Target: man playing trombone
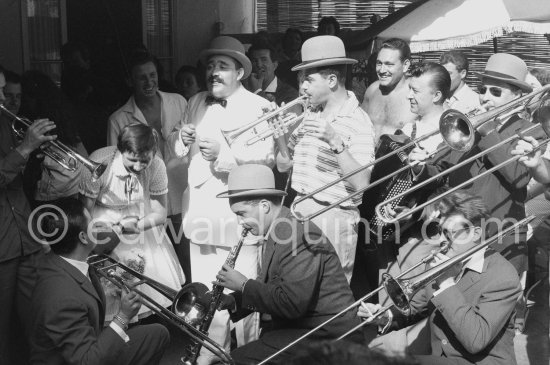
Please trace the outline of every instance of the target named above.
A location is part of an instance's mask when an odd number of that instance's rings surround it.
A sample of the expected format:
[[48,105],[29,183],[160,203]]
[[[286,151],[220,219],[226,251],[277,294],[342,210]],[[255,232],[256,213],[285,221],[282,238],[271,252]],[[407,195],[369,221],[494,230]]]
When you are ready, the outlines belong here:
[[[456,186],[470,178],[476,176],[510,158],[513,142],[508,143],[494,150],[490,148],[532,125],[516,114],[491,118],[477,126],[476,134],[468,136],[473,140],[473,148],[467,151],[447,150],[437,155],[423,166],[422,164],[415,166],[419,181],[435,176],[471,157],[485,150],[486,154],[465,164],[448,175],[443,175],[437,181],[438,185],[443,185],[448,176],[448,184],[452,187]],[[491,215],[500,225],[505,224],[507,219],[522,220],[525,216],[524,202],[526,198],[527,186],[530,177],[526,168],[520,162],[514,162],[490,174],[476,180],[466,188],[468,192],[483,197]],[[532,87],[524,81],[527,71],[526,63],[514,55],[501,53],[490,56],[483,73],[478,74],[481,79],[480,96],[482,107],[488,112],[513,101],[521,96],[523,92],[532,92]],[[517,242],[511,237],[504,238],[503,244],[494,247],[510,260],[520,273],[526,270],[525,230]],[[422,150],[414,149],[409,156],[410,162],[426,160],[428,156]]]
[[97,275],[87,264],[87,258],[94,248],[96,242],[91,225],[92,217],[82,202],[73,198],[62,199],[38,220],[41,224],[41,230],[51,243],[52,252],[46,255],[39,271],[39,277],[32,296],[32,309],[27,315],[32,317],[31,354],[31,364],[140,364],[147,365],[158,364],[169,342],[169,334],[166,328],[159,324],[141,325],[128,329],[129,320],[136,315],[141,305],[141,297],[134,292],[123,292],[121,298],[121,307],[108,327],[103,327],[106,301],[104,292]]
[[[355,95],[345,89],[346,65],[356,63],[353,59],[346,58],[344,43],[336,36],[318,36],[305,41],[302,47],[302,62],[291,70],[300,70],[301,89],[315,108],[307,112],[301,125],[294,131],[289,140],[288,147],[278,140],[280,151],[277,155],[277,164],[279,171],[287,171],[292,167],[292,187],[297,193],[297,199],[301,198],[315,190],[374,160],[374,134],[372,122],[366,113],[361,109]],[[357,240],[357,224],[359,220],[359,213],[357,207],[361,202],[361,197],[357,196],[344,202],[338,206],[312,219],[334,246],[349,283],[352,274]],[[365,169],[333,185],[327,189],[296,205],[296,212],[303,216],[311,214],[349,195],[367,184],[370,179],[370,169]],[[287,152],[288,148],[292,151],[292,155]]]
[[[428,317],[431,349],[431,355],[422,355],[416,354],[420,364],[516,364],[513,343],[514,332],[512,318],[516,302],[521,290],[518,276],[513,266],[491,247],[484,247],[461,262],[456,263],[435,279],[435,289],[429,284],[411,298],[411,315],[406,316],[392,307],[376,323],[383,326],[405,327],[421,318]],[[435,256],[433,267],[478,245],[486,238],[486,225],[489,218],[489,212],[481,198],[473,196],[463,191],[459,190],[445,197],[439,204],[441,238],[452,243],[446,255],[439,253]],[[380,337],[371,342],[370,347],[382,346],[387,348],[399,346],[401,351],[410,351],[409,345],[414,341],[401,341],[404,330]],[[380,305],[367,303],[359,309],[358,315],[367,319],[374,313],[380,310]],[[392,317],[394,322],[388,324]]]

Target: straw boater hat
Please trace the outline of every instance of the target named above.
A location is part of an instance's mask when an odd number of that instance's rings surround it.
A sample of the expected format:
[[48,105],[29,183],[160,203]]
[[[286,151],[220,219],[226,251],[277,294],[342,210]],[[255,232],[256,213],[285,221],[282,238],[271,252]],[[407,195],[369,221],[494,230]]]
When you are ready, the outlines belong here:
[[335,36],[325,35],[313,37],[304,42],[301,49],[302,62],[291,69],[294,71],[305,69],[330,65],[349,64],[354,64],[358,61],[347,57],[346,59],[346,54],[344,44],[341,39]]
[[532,86],[525,82],[528,71],[526,63],[518,57],[507,53],[496,53],[491,56],[487,62],[484,72],[474,72],[477,76],[483,79],[496,80],[502,81],[518,87],[522,90],[528,92],[532,92]]
[[252,197],[285,196],[288,194],[283,191],[275,189],[275,182],[273,173],[271,169],[265,165],[253,164],[245,164],[235,168],[229,173],[228,182],[228,191],[221,193],[216,196],[219,198],[225,198],[244,197],[248,196]]
[[245,49],[242,43],[233,37],[225,36],[220,36],[213,39],[210,44],[208,49],[202,51],[199,56],[204,65],[207,63],[209,57],[213,55],[223,55],[234,58],[236,60],[244,67],[244,74],[243,79],[246,79],[250,75],[252,68],[251,62],[245,53]]

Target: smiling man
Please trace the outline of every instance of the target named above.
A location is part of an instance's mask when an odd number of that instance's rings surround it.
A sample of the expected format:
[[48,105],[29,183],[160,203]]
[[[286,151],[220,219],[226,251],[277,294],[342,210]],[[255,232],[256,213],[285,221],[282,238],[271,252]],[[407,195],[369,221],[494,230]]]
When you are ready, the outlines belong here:
[[[530,178],[526,167],[517,161],[474,181],[466,187],[469,193],[483,197],[485,203],[489,209],[490,215],[502,225],[511,224],[514,220],[525,219],[525,209],[524,204],[527,192],[527,185]],[[527,74],[527,67],[524,61],[512,54],[498,53],[490,57],[483,72],[478,74],[481,80],[480,95],[481,106],[488,111],[511,102],[520,97],[525,92],[531,92],[532,87],[524,81]],[[532,125],[516,114],[500,120],[491,119],[486,123],[477,128],[474,147],[469,151],[447,151],[436,156],[426,164],[418,177],[419,181],[438,174],[472,156],[486,150]],[[437,184],[443,185],[448,176],[448,186],[453,187],[509,159],[514,143],[513,141],[487,153],[485,155],[438,179]],[[504,238],[503,244],[494,246],[503,256],[511,261],[520,274],[526,269],[526,249],[525,244],[526,232],[524,229],[517,240],[509,236]],[[411,154],[408,158],[412,161],[424,161],[427,156],[420,154]]]
[[107,144],[113,146],[117,144],[118,138],[123,128],[128,125],[135,123],[140,123],[151,127],[158,133],[158,151],[166,166],[168,178],[168,193],[167,208],[168,220],[175,233],[171,230],[167,230],[177,254],[179,260],[185,271],[187,276],[190,276],[189,249],[181,235],[182,207],[182,196],[186,186],[186,166],[172,154],[166,143],[168,137],[172,131],[184,118],[187,106],[186,100],[180,94],[163,92],[158,89],[159,77],[156,64],[152,55],[141,50],[135,52],[129,59],[130,78],[129,83],[132,89],[132,95],[124,105],[110,116],[108,129]]
[[411,122],[415,119],[415,115],[410,112],[409,106],[406,102],[408,91],[408,87],[407,80],[405,75],[411,64],[410,58],[411,54],[410,49],[407,43],[401,39],[393,38],[384,42],[379,50],[376,62],[376,72],[379,80],[370,85],[365,93],[364,100],[361,106],[367,113],[371,119],[375,129],[376,136],[376,140],[383,134],[392,134],[398,129],[402,129],[407,123]]
[[[230,248],[238,242],[239,235],[236,217],[225,202],[215,198],[216,194],[226,189],[229,172],[239,165],[255,163],[274,167],[274,144],[271,138],[248,147],[245,142],[254,135],[251,129],[234,140],[224,138],[226,134],[251,123],[263,114],[263,109],[268,107],[269,101],[248,91],[242,86],[241,81],[250,75],[252,66],[241,43],[233,37],[221,36],[212,40],[210,47],[201,53],[200,58],[206,66],[207,91],[198,93],[190,99],[186,120],[172,134],[171,139],[175,152],[189,161],[189,185],[184,194],[184,213],[183,226],[185,234],[191,241],[191,268],[193,281],[209,283],[215,279],[215,274],[227,258]],[[258,258],[258,237],[249,236],[237,259],[237,267],[251,277],[256,277]],[[209,336],[229,351],[230,344],[229,317],[227,313],[216,313],[210,327]],[[237,337],[240,344],[258,338],[257,327],[254,317],[249,317],[237,326]],[[210,352],[203,348],[197,364],[209,364],[217,360]]]
[[[253,234],[265,236],[264,251],[261,272],[257,280],[225,265],[216,277],[218,284],[236,292],[224,298],[222,308],[230,310],[232,319],[237,320],[254,311],[271,314],[273,320],[271,330],[264,330],[260,339],[235,350],[231,354],[237,364],[258,363],[309,330],[317,326],[353,303],[353,297],[334,249],[316,225],[311,223],[301,224],[290,213],[289,209],[281,206],[281,197],[287,194],[275,188],[274,178],[271,170],[264,166],[251,164],[237,167],[229,175],[228,191],[217,195],[221,198],[229,198],[229,205],[243,227],[250,229]],[[334,339],[359,323],[353,311],[349,311],[303,341],[302,344]],[[279,362],[296,351],[298,346],[285,352],[275,360]]]

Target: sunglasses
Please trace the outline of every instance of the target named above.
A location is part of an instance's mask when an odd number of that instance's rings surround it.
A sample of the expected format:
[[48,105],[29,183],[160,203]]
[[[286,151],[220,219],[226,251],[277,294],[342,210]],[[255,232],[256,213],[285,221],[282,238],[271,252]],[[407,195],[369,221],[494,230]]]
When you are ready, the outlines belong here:
[[458,235],[470,229],[472,227],[465,227],[455,230],[452,231],[439,227],[439,231],[440,235],[442,235],[449,241],[454,241]]
[[480,94],[481,95],[485,95],[488,89],[491,95],[492,95],[495,97],[500,97],[502,94],[502,89],[498,87],[492,87],[488,88],[485,86],[479,86],[478,90]]

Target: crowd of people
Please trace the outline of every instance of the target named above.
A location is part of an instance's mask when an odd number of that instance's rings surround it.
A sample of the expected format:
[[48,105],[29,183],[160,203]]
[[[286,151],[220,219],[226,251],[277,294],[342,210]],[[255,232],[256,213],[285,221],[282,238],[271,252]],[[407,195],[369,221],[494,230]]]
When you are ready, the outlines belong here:
[[[257,35],[248,49],[236,38],[219,35],[200,53],[198,66],[183,66],[176,72],[174,86],[162,79],[157,59],[143,48],[128,57],[129,99],[117,103],[109,82],[92,75],[87,47],[76,43],[63,46],[64,72],[60,87],[40,71],[29,70],[20,75],[0,67],[0,290],[0,364],[158,364],[169,343],[169,332],[144,302],[145,297],[168,309],[173,302],[160,292],[127,278],[122,288],[103,278],[88,257],[106,254],[176,293],[193,281],[226,288],[218,304],[201,297],[202,309],[218,305],[206,333],[239,364],[331,362],[397,364],[516,364],[513,341],[517,319],[530,285],[529,245],[547,244],[550,215],[531,234],[525,221],[527,196],[541,195],[550,183],[550,163],[545,156],[550,109],[545,100],[534,97],[526,113],[495,113],[549,82],[549,70],[530,69],[519,56],[497,52],[487,60],[476,91],[467,84],[468,56],[457,50],[442,52],[439,62],[413,62],[406,40],[386,39],[373,58],[377,78],[359,99],[350,88],[350,67],[358,61],[347,55],[336,18],[321,20],[318,34],[304,41],[301,31],[289,28],[278,48],[266,33]],[[466,257],[440,272],[406,298],[384,290],[366,300],[364,295],[405,272],[421,273],[467,252]],[[448,135],[438,129],[450,108],[458,115],[484,121],[467,130],[456,119]],[[181,351],[201,365],[222,361],[208,348],[192,346]],[[383,206],[384,201],[421,183],[413,198]],[[373,229],[383,217],[398,220],[392,232]],[[419,214],[407,213],[434,195],[437,199]],[[258,119],[291,103],[296,104],[266,120]],[[110,233],[107,245],[98,239],[97,228]],[[468,141],[469,148],[453,147],[451,138]],[[520,222],[515,234],[501,235],[503,230]],[[234,265],[227,262],[242,238]],[[80,158],[68,156],[59,146],[73,150]],[[378,184],[398,167],[403,172]],[[82,164],[82,160],[89,160],[102,171]],[[485,240],[497,236],[497,243],[488,245]]]

